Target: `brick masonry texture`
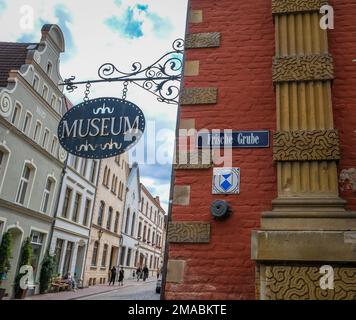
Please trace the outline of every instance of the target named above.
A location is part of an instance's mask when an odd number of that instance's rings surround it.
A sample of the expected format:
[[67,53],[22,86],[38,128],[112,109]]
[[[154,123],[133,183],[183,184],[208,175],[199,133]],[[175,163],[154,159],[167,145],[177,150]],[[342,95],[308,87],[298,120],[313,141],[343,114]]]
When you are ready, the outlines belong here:
[[[259,228],[261,212],[271,210],[271,201],[277,196],[276,187],[276,169],[273,160],[272,148],[267,149],[233,149],[233,165],[241,168],[241,194],[229,196],[211,195],[212,170],[176,170],[175,185],[191,185],[189,206],[173,206],[173,221],[202,221],[211,223],[211,235],[209,244],[169,244],[169,259],[186,260],[183,283],[166,283],[166,299],[255,299],[255,266],[251,259],[250,247],[251,230]],[[203,48],[187,50],[187,60],[200,60],[200,71],[198,76],[185,78],[185,87],[218,87],[218,99],[215,105],[184,106],[181,110],[181,119],[195,119],[196,128],[217,129],[256,130],[260,129],[275,130],[275,97],[272,79],[272,59],[274,55],[274,28],[271,10],[271,1],[262,0],[250,1],[223,0],[219,1],[207,0],[190,0],[191,9],[202,9],[204,18],[202,23],[190,24],[188,33],[221,32],[221,45],[217,48]],[[227,221],[216,221],[212,219],[209,209],[212,201],[218,199],[227,200],[235,211]]]
[[[334,59],[335,78],[332,89],[333,99],[334,125],[339,131],[341,154],[341,159],[339,163],[339,175],[344,170],[349,170],[356,167],[356,84],[356,62],[351,61],[356,58],[356,25],[355,21],[356,11],[356,2],[348,0],[333,0],[328,2],[334,7],[335,19],[335,29],[329,31],[329,47]],[[340,194],[343,199],[347,200],[347,209],[356,211],[356,191],[351,188],[344,188],[344,182],[341,174],[340,185]]]

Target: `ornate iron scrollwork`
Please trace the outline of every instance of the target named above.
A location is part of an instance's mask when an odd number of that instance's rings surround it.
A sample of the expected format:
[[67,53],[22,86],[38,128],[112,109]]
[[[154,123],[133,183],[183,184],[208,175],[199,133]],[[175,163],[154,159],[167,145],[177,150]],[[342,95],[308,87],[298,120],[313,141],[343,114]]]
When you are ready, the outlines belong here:
[[180,89],[180,82],[182,78],[181,74],[183,67],[184,40],[180,39],[176,39],[172,45],[173,50],[165,54],[150,66],[144,68],[140,62],[135,62],[132,64],[130,72],[124,72],[120,70],[111,63],[106,63],[100,66],[98,70],[98,75],[100,79],[86,81],[74,82],[75,76],[65,80],[63,84],[69,92],[73,92],[78,87],[75,85],[89,83],[126,81],[134,84],[156,95],[159,102],[164,102],[170,104],[178,104]]

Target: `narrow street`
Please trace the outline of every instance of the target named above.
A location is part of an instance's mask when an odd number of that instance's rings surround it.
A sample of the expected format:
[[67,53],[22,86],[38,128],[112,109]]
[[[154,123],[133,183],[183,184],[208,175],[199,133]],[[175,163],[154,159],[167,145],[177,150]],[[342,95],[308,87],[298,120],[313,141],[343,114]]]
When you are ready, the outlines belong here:
[[120,288],[119,286],[117,290],[109,291],[111,292],[102,293],[86,297],[75,299],[76,300],[160,300],[160,294],[157,294],[155,290],[156,286],[156,282],[154,280],[153,282],[143,283],[144,282],[133,283],[129,286]]

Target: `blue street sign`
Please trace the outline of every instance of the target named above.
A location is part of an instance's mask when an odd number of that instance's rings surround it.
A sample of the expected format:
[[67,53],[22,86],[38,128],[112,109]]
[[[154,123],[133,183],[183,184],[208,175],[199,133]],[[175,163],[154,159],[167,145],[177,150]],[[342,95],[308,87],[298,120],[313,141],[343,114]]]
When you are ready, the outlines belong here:
[[59,124],[58,129],[58,136],[60,143],[69,153],[85,158],[99,159],[112,157],[124,153],[137,144],[143,134],[145,127],[145,119],[143,114],[139,107],[128,101],[116,98],[109,98],[99,98],[87,101],[73,107],[64,115]]
[[198,137],[197,141],[198,145],[198,148],[237,148],[268,148],[270,144],[269,141],[269,130],[264,130],[262,131],[233,131],[229,133],[225,132],[213,133],[203,132],[205,133],[198,133]]

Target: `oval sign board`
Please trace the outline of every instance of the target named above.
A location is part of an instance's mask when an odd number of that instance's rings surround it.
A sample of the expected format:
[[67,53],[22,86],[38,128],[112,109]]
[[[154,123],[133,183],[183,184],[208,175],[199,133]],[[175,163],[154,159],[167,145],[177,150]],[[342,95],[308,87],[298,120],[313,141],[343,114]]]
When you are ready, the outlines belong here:
[[142,110],[131,102],[122,99],[106,97],[107,98],[99,98],[87,101],[73,107],[64,115],[59,124],[58,129],[58,136],[61,146],[70,153],[85,158],[98,159],[109,158],[124,153],[137,144],[143,134],[145,127],[145,119]]

